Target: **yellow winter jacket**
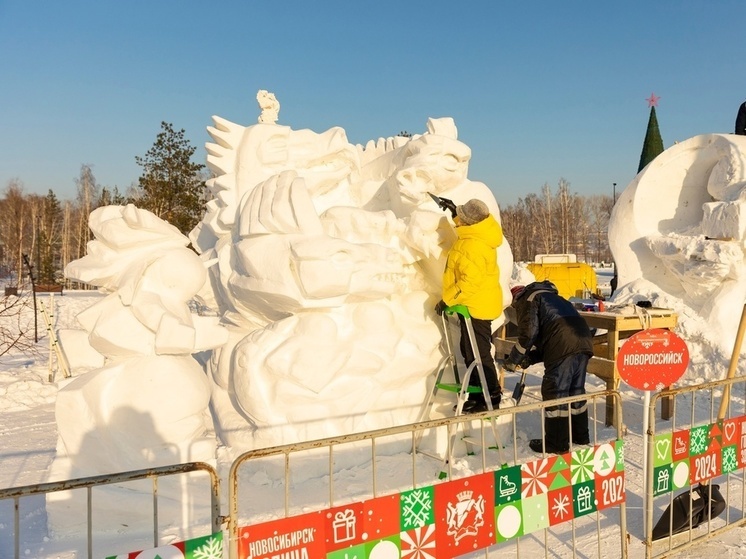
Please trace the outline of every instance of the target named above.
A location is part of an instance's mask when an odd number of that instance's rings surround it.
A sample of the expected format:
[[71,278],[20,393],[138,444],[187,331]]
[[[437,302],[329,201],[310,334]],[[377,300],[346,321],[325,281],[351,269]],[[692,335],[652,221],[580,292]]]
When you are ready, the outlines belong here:
[[503,242],[503,233],[500,225],[491,214],[486,218],[475,225],[457,225],[456,232],[458,237],[448,253],[443,279],[443,290],[442,299],[449,306],[461,304],[467,307],[472,317],[480,319],[493,320],[502,313],[502,293],[499,280],[499,272],[496,249]]

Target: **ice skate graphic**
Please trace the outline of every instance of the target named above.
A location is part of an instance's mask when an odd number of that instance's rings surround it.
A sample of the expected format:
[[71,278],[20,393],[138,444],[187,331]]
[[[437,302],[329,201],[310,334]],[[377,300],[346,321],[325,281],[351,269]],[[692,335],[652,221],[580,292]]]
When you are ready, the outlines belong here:
[[484,513],[485,505],[483,496],[480,494],[476,500],[472,498],[473,491],[463,491],[457,494],[458,501],[455,505],[448,502],[447,509],[447,535],[453,536],[454,543],[458,543],[463,537],[470,536],[474,536],[478,534],[478,528],[484,525]]
[[517,489],[516,484],[510,481],[507,475],[501,475],[499,485],[499,492],[501,497],[508,497],[516,493]]
[[675,444],[675,452],[677,455],[681,455],[686,453],[686,443],[682,438],[678,437],[674,438]]

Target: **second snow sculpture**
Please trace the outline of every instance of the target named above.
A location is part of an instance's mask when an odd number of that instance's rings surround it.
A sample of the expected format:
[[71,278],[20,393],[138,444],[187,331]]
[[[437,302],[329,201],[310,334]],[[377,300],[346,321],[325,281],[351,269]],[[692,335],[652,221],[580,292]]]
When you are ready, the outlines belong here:
[[214,444],[207,433],[213,429],[208,413],[209,385],[193,353],[221,345],[227,337],[225,330],[217,324],[217,319],[192,314],[187,304],[205,282],[207,271],[197,255],[186,247],[188,241],[178,230],[147,211],[128,206],[104,206],[92,212],[88,223],[96,239],[89,243],[87,256],[68,265],[65,271],[68,277],[99,287],[109,295],[76,317],[87,337],[75,337],[76,347],[62,339],[73,370],[81,370],[75,356],[97,352],[103,356],[104,365],[73,378],[60,389],[57,401],[59,435],[58,451],[53,470],[63,479],[102,473],[100,465],[107,465],[105,472],[118,471],[191,461],[214,459]]
[[[619,287],[641,279],[652,283],[664,298],[667,293],[692,309],[692,314],[701,316],[711,325],[714,332],[728,332],[723,338],[712,340],[726,353],[733,347],[739,315],[734,309],[741,309],[746,298],[746,259],[744,253],[746,242],[746,137],[727,134],[709,134],[694,137],[673,146],[659,155],[637,175],[616,202],[609,226],[609,242],[619,273]],[[650,289],[633,283],[630,288]]]

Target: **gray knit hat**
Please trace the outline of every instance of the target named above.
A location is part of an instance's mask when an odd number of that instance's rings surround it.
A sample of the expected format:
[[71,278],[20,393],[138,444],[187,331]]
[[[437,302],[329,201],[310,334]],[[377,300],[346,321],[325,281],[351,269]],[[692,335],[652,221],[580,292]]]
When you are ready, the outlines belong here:
[[465,204],[457,206],[456,211],[457,215],[464,225],[472,225],[480,222],[486,218],[490,213],[486,204],[478,199],[471,199]]

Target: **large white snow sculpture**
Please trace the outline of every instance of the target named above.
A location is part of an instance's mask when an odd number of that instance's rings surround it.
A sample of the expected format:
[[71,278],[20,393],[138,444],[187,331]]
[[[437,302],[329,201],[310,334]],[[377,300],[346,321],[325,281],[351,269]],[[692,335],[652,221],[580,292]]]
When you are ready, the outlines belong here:
[[104,366],[72,377],[59,391],[56,407],[59,439],[52,477],[71,479],[75,477],[199,460],[215,460],[215,446],[209,410],[210,386],[201,367],[193,357],[193,353],[219,346],[227,340],[227,332],[214,317],[201,317],[191,312],[188,303],[205,283],[206,271],[201,259],[186,246],[189,241],[178,230],[147,211],[128,205],[103,207],[92,211],[88,223],[96,239],[88,244],[88,255],[69,264],[65,269],[66,276],[98,287],[109,295],[76,317],[87,337],[68,338],[64,349],[72,359],[73,373],[81,373],[74,356],[97,352],[103,356]]
[[746,239],[746,136],[709,134],[694,137],[673,146],[659,155],[637,175],[616,202],[609,226],[609,242],[618,270],[620,288],[641,279],[651,282],[665,299],[666,294],[681,301],[710,324],[712,332],[723,333],[712,340],[726,353],[732,349],[740,313],[746,298],[746,272],[744,254]]
[[[427,381],[440,359],[441,334],[432,309],[440,296],[440,284],[446,251],[455,238],[452,224],[426,193],[431,192],[463,203],[474,197],[484,200],[499,220],[499,210],[492,193],[484,184],[467,179],[470,148],[457,140],[456,128],[451,118],[430,119],[424,135],[381,139],[362,147],[349,144],[341,127],[319,133],[272,124],[262,117],[259,124],[246,127],[213,116],[215,126],[207,129],[216,143],[207,144],[209,168],[217,175],[207,183],[213,195],[204,218],[190,236],[205,262],[217,262],[210,269],[211,286],[200,294],[206,304],[215,306],[230,332],[229,342],[214,352],[208,369],[213,383],[213,409],[221,436],[228,445],[242,449],[271,446],[417,421],[428,391]],[[506,241],[498,251],[503,289],[507,294],[513,256]]]

